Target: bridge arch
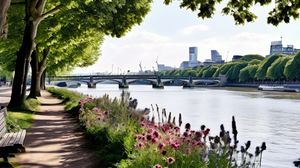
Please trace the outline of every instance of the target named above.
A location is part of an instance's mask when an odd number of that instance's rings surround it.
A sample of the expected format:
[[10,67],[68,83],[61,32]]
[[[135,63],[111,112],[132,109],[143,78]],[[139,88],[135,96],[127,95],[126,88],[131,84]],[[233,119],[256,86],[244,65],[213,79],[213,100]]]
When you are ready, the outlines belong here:
[[99,83],[101,83],[107,81],[111,81],[117,84],[122,84],[122,81],[121,81],[114,79],[104,79],[106,80],[102,80],[94,81],[94,83],[95,85]]
[[157,81],[153,79],[154,80],[148,79],[135,79],[133,80],[128,80],[128,84],[132,84],[138,82],[138,81],[143,82],[147,82],[151,84],[156,84],[157,82]]

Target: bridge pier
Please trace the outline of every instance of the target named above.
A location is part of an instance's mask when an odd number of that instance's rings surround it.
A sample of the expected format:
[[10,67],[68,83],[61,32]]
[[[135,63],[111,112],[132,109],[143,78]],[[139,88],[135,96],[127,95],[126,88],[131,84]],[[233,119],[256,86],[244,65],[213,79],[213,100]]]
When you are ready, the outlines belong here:
[[160,76],[158,74],[157,76],[157,82],[156,82],[152,84],[152,88],[163,89],[164,87],[164,85],[162,81],[161,80]]
[[123,82],[119,83],[119,88],[121,89],[125,89],[129,88],[128,84],[126,80],[126,76],[123,76],[122,81]]
[[96,88],[96,84],[94,83],[88,83],[88,88]]
[[190,74],[189,78],[189,82],[188,83],[184,83],[183,86],[183,88],[194,88],[195,86],[194,81],[193,83],[193,78]]
[[119,89],[125,89],[129,88],[128,84],[126,83],[127,84],[122,83],[119,83]]
[[164,87],[163,83],[158,83],[160,84],[157,83],[153,83],[152,86],[152,88],[161,89],[165,88]]

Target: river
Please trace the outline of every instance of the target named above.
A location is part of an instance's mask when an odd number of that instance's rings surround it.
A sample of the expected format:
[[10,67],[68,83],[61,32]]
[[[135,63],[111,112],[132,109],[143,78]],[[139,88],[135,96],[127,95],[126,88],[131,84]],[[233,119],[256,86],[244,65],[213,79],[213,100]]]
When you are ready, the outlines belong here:
[[[237,121],[238,137],[240,141],[240,145],[245,143],[247,140],[251,140],[251,148],[250,152],[253,152],[255,146],[260,146],[264,140],[267,144],[267,149],[263,155],[262,168],[289,168],[294,167],[292,162],[300,157],[300,93],[274,92],[262,92],[255,89],[233,88],[214,88],[210,89],[206,88],[182,89],[181,87],[167,86],[163,89],[154,89],[149,85],[130,85],[128,90],[131,97],[138,99],[138,108],[150,107],[151,104],[156,104],[161,108],[166,108],[167,112],[171,112],[177,115],[182,112],[183,119],[183,123],[190,122],[193,129],[199,129],[202,124],[204,124],[211,129],[211,135],[218,135],[220,124],[224,123],[225,129],[231,130],[231,117],[234,115]],[[117,96],[119,97],[121,93],[117,85],[109,84],[98,84],[96,89],[89,89],[84,85],[75,89],[71,89],[96,97],[108,94],[112,97]]]

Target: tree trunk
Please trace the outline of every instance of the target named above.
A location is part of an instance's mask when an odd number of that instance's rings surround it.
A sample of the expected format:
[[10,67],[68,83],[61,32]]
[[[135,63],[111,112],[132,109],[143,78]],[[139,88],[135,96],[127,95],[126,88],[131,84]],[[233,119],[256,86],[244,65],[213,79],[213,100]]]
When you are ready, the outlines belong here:
[[46,88],[45,84],[46,86],[46,71],[45,69],[43,73],[42,73],[40,87],[41,90],[45,90]]
[[11,0],[1,0],[0,3],[0,40],[3,39],[5,39],[7,36],[8,31],[7,16],[7,12],[10,6],[11,2]]
[[31,62],[32,76],[30,93],[28,97],[32,98],[36,98],[40,96],[41,96],[41,85],[42,75],[44,74],[46,63],[46,59],[50,50],[50,48],[48,48],[44,49],[42,53],[43,55],[42,59],[39,63],[39,55],[40,53],[38,47],[37,45],[36,50],[33,51],[31,58],[32,58]]
[[24,103],[25,98],[26,94],[26,82],[27,76],[28,66],[33,49],[35,49],[35,43],[34,41],[36,37],[37,31],[38,26],[40,22],[40,18],[34,17],[33,18],[34,14],[33,14],[31,9],[33,4],[31,4],[27,3],[26,8],[26,19],[25,17],[26,23],[25,29],[24,31],[22,44],[18,52],[17,57],[14,77],[11,98],[8,107],[11,108],[21,108]]

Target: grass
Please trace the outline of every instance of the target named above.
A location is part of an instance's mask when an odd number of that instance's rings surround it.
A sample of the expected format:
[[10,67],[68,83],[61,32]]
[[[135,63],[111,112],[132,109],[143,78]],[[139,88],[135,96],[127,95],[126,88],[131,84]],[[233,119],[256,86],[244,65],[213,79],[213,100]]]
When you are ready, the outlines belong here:
[[8,112],[7,122],[8,130],[14,132],[14,131],[18,131],[20,129],[25,129],[30,128],[33,122],[34,115],[35,111],[38,111],[40,103],[39,102],[37,99],[27,99],[25,102],[24,106],[22,109],[18,109],[10,110]]
[[[72,91],[65,89],[63,89],[51,87],[46,89],[54,96],[60,99],[62,99],[65,105],[65,110],[71,112],[74,108],[78,107],[78,104],[81,98],[85,97],[84,95],[77,92]],[[77,111],[78,113],[78,110]]]

